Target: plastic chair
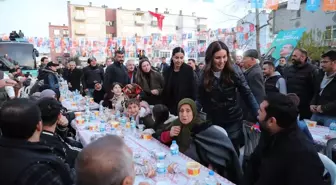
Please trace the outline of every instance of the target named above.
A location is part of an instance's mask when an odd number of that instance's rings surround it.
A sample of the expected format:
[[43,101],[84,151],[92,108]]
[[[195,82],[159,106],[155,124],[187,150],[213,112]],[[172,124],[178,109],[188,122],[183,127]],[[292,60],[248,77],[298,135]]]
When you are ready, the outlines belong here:
[[31,87],[32,86],[29,86],[25,88],[24,92],[27,96],[28,97],[30,93]]
[[332,160],[332,153],[333,149],[336,144],[336,138],[332,138],[331,140],[330,138],[327,142],[327,145],[325,149],[325,154],[328,158]]
[[329,172],[331,179],[331,185],[336,185],[336,164],[330,159],[326,156],[320,153],[318,153],[319,156],[327,172]]

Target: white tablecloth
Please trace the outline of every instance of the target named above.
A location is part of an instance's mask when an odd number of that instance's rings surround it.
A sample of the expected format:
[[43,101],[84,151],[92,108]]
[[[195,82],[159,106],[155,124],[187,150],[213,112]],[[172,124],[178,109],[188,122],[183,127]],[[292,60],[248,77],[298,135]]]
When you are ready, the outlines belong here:
[[308,127],[309,130],[316,144],[323,145],[321,146],[326,146],[328,139],[326,139],[326,135],[330,134],[329,133],[329,128],[324,126],[318,126],[318,125],[315,127]]
[[[170,152],[169,148],[162,144],[154,138],[151,140],[147,140],[139,139],[132,135],[126,135],[124,139],[125,143],[132,149],[133,153],[141,154],[142,158],[144,158],[149,161],[152,165],[156,165],[155,159],[150,156],[150,151],[162,151],[168,154],[166,160],[169,164],[173,162],[177,163],[180,169],[180,173],[174,174],[167,174],[165,178],[168,182],[168,184],[173,185],[171,184],[180,185],[188,185],[190,182],[190,180],[199,180],[201,183],[208,175],[209,169],[202,166],[200,175],[191,179],[187,174],[186,166],[187,162],[194,161],[181,153],[180,152],[179,156],[174,157],[169,154]],[[91,142],[91,137],[97,134],[101,134],[100,132],[90,131],[85,129],[85,125],[78,125],[74,120],[71,124],[73,128],[77,130],[77,134],[79,139],[85,147],[87,145]],[[151,179],[146,177],[140,176],[136,176],[136,184],[143,181],[148,182],[154,185],[157,181],[156,177]],[[232,185],[233,183],[222,177],[216,174],[216,178],[221,185]],[[95,122],[99,122],[97,119]]]
[[[85,110],[85,106],[83,105],[78,105],[74,106],[70,105],[72,104],[72,101],[70,100],[63,100],[62,102],[62,106],[66,108],[68,111],[72,112],[79,111],[83,111]],[[95,103],[90,103],[89,107],[91,111],[92,110],[98,110],[99,108],[99,104],[98,104],[94,102]]]

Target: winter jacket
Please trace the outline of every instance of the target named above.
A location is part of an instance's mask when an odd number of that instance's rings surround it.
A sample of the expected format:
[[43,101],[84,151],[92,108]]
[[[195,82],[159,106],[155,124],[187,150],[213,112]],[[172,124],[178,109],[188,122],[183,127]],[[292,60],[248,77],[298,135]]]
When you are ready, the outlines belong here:
[[213,87],[210,92],[206,91],[206,90],[202,82],[204,81],[204,75],[202,75],[201,80],[201,84],[199,87],[199,95],[197,100],[198,104],[204,109],[202,111],[207,114],[207,120],[209,120],[214,124],[222,127],[228,132],[230,139],[232,133],[239,131],[242,127],[243,113],[239,103],[237,95],[237,91],[239,91],[241,97],[252,112],[255,120],[257,119],[259,106],[248,85],[242,72],[238,67],[239,66],[234,65],[234,73],[231,77],[233,83],[224,83],[219,79],[215,77],[213,81]]

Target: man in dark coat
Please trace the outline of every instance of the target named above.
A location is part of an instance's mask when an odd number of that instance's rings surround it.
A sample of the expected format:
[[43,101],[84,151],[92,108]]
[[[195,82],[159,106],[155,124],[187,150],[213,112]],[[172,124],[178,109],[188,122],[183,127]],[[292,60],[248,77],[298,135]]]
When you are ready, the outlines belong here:
[[[242,65],[244,70],[244,74],[247,82],[258,104],[260,104],[265,96],[265,90],[264,83],[263,72],[258,62],[258,60],[259,56],[257,51],[253,49],[244,52]],[[251,121],[255,120],[251,117],[251,113],[250,111],[244,103],[242,103],[244,112],[244,117],[247,121]]]
[[67,165],[61,160],[55,156],[51,148],[43,145],[39,142],[42,129],[41,113],[36,103],[28,99],[19,98],[6,102],[0,110],[0,127],[2,131],[2,135],[0,138],[0,166],[2,166],[0,178],[0,184],[3,185],[17,184],[42,185],[56,185],[73,184],[73,179]]
[[324,183],[323,179],[324,167],[313,144],[309,141],[301,130],[297,126],[298,109],[297,107],[290,97],[280,93],[272,93],[267,95],[264,101],[261,103],[258,117],[261,130],[261,137],[259,143],[251,157],[244,174],[244,185],[314,185],[323,185]]
[[315,88],[315,94],[313,99],[311,102],[310,108],[313,113],[312,120],[316,121],[322,125],[329,127],[330,123],[336,120],[336,50],[331,50],[322,55],[322,59],[321,64],[322,69],[317,76],[316,84],[314,88]]
[[43,130],[41,134],[41,142],[47,146],[52,147],[57,156],[61,157],[72,169],[74,166],[76,157],[81,150],[81,148],[78,148],[67,143],[56,133],[56,125],[66,126],[66,122],[63,121],[59,118],[62,118],[61,112],[62,106],[56,99],[52,98],[43,98],[38,101],[38,105],[40,109],[42,118],[43,126]]
[[69,90],[71,91],[75,91],[76,90],[80,91],[80,87],[81,83],[80,79],[82,75],[82,70],[77,68],[76,69],[76,64],[73,60],[69,65],[70,65],[70,70],[69,68],[66,78],[65,76],[65,80],[67,80],[69,86]]
[[95,58],[89,58],[87,62],[90,64],[83,69],[82,82],[83,88],[85,93],[90,96],[93,97],[93,93],[97,84],[102,85],[104,81],[104,69],[101,67],[97,65],[97,62]]
[[114,58],[114,63],[107,67],[104,78],[105,79],[104,88],[106,92],[110,91],[111,89],[112,84],[116,82],[120,83],[124,86],[130,83],[130,80],[128,75],[127,70],[123,63],[124,63],[124,53],[122,50],[118,50],[116,53],[115,60]]
[[313,98],[315,89],[313,88],[315,83],[318,70],[316,67],[309,62],[307,50],[296,48],[292,55],[293,65],[285,68],[283,77],[285,78],[287,85],[287,93],[293,93],[297,94],[300,99],[300,103],[298,107],[300,112],[300,120],[307,119],[311,119],[312,113],[310,110],[310,103]]

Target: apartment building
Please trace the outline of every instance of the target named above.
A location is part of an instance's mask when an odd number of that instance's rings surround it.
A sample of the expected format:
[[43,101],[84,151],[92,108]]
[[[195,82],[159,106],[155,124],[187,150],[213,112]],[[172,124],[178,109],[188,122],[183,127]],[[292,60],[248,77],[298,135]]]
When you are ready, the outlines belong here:
[[[49,37],[55,40],[59,39],[60,41],[62,38],[66,38],[70,36],[69,33],[69,28],[65,24],[61,25],[52,25],[49,21]],[[50,48],[50,56],[52,61],[62,61],[65,54],[69,53],[68,52],[66,49],[62,49],[62,47],[52,47],[54,48]]]

